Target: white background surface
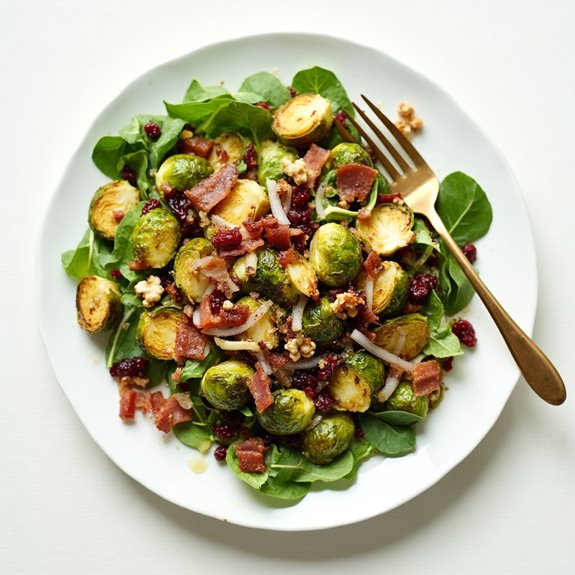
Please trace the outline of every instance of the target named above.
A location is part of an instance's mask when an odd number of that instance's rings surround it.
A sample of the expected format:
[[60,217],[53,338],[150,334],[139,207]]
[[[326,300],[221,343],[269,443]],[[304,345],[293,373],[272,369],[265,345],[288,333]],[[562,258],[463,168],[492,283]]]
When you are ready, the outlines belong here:
[[[570,574],[575,572],[575,495],[575,422],[572,396],[574,307],[573,237],[575,214],[573,176],[567,171],[575,156],[575,42],[572,38],[575,7],[569,0],[540,2],[500,1],[410,1],[318,2],[292,0],[286,5],[268,2],[101,0],[95,2],[6,0],[0,6],[0,157],[4,222],[0,228],[2,250],[0,355],[3,374],[0,416],[0,572],[9,574],[136,573],[294,573],[342,573],[351,569],[365,573]],[[276,31],[303,31],[329,33],[376,47],[429,77],[451,94],[502,150],[522,187],[533,227],[539,270],[539,302],[534,337],[559,367],[571,395],[560,409],[543,404],[521,380],[496,425],[472,455],[433,488],[396,510],[364,523],[322,532],[280,534],[240,528],[178,509],[139,486],[113,465],[88,436],[54,379],[37,332],[33,296],[36,234],[50,198],[67,163],[93,118],[126,84],[150,68],[210,42],[247,34]]]

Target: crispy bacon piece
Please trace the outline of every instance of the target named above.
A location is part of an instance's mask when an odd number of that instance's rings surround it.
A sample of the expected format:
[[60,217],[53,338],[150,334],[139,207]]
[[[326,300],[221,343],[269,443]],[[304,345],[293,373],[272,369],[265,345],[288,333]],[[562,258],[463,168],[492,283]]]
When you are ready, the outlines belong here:
[[266,449],[263,439],[257,437],[253,437],[236,444],[234,447],[238,459],[240,470],[247,473],[265,473],[266,470],[264,456]]
[[205,337],[194,325],[189,317],[186,322],[182,322],[177,328],[174,355],[177,363],[182,364],[187,359],[203,360],[205,356],[205,350],[207,341]]
[[135,389],[127,388],[121,392],[120,399],[120,410],[119,414],[121,419],[125,421],[133,420],[135,416],[136,408],[136,401],[138,393]]
[[439,390],[442,379],[442,371],[439,362],[434,359],[421,362],[415,365],[413,372],[413,382],[414,392],[416,396],[422,396],[430,394],[431,392]]
[[288,224],[279,224],[273,228],[269,227],[265,229],[265,235],[268,245],[280,250],[289,250],[291,243],[291,239],[290,228]]
[[196,211],[209,212],[212,208],[229,195],[233,186],[237,182],[238,176],[237,166],[233,163],[226,165],[206,179],[202,180],[191,189],[184,192],[184,194]]
[[256,408],[260,414],[268,407],[273,404],[273,398],[270,387],[271,383],[270,377],[266,374],[261,365],[260,362],[256,362],[256,372],[250,379],[248,382],[248,388],[255,401]]
[[246,305],[235,305],[230,309],[225,309],[221,306],[216,310],[213,309],[212,302],[212,294],[205,294],[200,303],[200,319],[198,327],[201,330],[208,330],[214,328],[228,328],[238,326],[244,324],[250,314],[250,308]]
[[374,168],[356,163],[348,163],[339,167],[336,172],[336,185],[340,199],[350,203],[356,200],[363,202],[369,194],[378,173]]
[[242,224],[252,239],[257,239],[261,236],[264,229],[263,220],[260,219],[256,221],[252,220],[245,220]]
[[297,263],[298,259],[294,251],[290,249],[289,250],[278,252],[278,260],[281,266],[285,268],[288,264]]
[[238,286],[234,283],[228,271],[226,262],[222,257],[214,256],[206,256],[195,261],[192,265],[190,271],[198,271],[203,275],[216,283],[219,289],[223,291],[227,298],[231,297],[233,293],[239,290]]
[[168,433],[174,425],[184,422],[192,420],[190,410],[183,408],[174,396],[170,396],[163,401],[158,407],[154,413],[156,427],[163,432]]
[[366,272],[370,278],[375,279],[378,273],[382,268],[382,261],[380,257],[376,252],[372,250],[367,257],[363,264],[364,268]]
[[307,170],[308,176],[305,186],[309,189],[313,188],[316,180],[320,174],[323,167],[331,156],[331,151],[322,148],[312,143],[310,147],[303,158]]
[[197,136],[193,136],[189,138],[180,139],[178,143],[178,147],[181,152],[195,155],[204,158],[208,157],[212,149],[214,144],[213,140],[211,140]]
[[238,257],[247,253],[252,252],[261,247],[265,244],[264,240],[260,238],[261,239],[247,239],[243,240],[238,247],[232,249],[226,250],[218,250],[219,255],[223,258],[228,257]]

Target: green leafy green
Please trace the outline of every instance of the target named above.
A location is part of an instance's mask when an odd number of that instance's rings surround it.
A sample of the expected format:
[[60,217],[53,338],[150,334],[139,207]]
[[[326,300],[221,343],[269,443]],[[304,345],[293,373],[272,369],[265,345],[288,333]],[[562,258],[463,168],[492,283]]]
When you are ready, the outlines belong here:
[[218,347],[212,345],[206,357],[202,360],[187,360],[182,370],[180,380],[178,381],[185,381],[202,378],[205,372],[214,365],[221,362],[225,355]]
[[227,89],[220,85],[204,87],[196,78],[190,84],[183,98],[183,102],[204,102],[220,96],[224,96],[231,97],[228,92]]
[[378,412],[371,414],[381,421],[394,426],[408,426],[423,421],[424,418],[419,415],[405,411],[393,410],[387,410],[389,411]]
[[459,339],[452,332],[450,324],[445,319],[445,309],[442,301],[435,290],[432,290],[422,311],[423,314],[427,316],[430,330],[430,337],[429,341],[423,350],[424,354],[433,356],[437,358],[445,358],[460,355],[463,353]]
[[415,432],[410,426],[403,426],[391,425],[368,413],[359,414],[359,422],[364,434],[364,439],[372,445],[379,452],[386,456],[395,457],[405,455],[415,450]]
[[211,444],[211,436],[209,428],[204,424],[193,421],[179,423],[174,426],[172,430],[177,439],[187,446],[197,449],[201,452],[205,452]]
[[62,263],[66,272],[69,276],[79,280],[88,275],[97,275],[101,277],[108,277],[106,269],[106,264],[111,256],[111,242],[105,240],[96,234],[90,229],[88,229],[75,249],[64,252],[61,257]]
[[263,101],[269,104],[271,107],[276,108],[288,101],[292,97],[289,91],[275,75],[268,72],[260,72],[250,76],[244,80],[239,89],[242,92],[250,92],[259,96],[259,100],[255,101]]
[[315,93],[319,94],[330,101],[333,111],[345,110],[354,115],[354,109],[348,97],[345,89],[337,77],[332,71],[316,66],[296,73],[292,81],[291,87],[301,94],[306,93]]

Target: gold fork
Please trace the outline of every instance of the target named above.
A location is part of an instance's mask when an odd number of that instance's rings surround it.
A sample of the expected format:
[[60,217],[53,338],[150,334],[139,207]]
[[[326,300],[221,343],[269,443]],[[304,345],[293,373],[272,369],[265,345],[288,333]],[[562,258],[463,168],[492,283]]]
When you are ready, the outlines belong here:
[[[362,97],[377,117],[385,126],[414,165],[409,164],[398,150],[371,119],[357,105],[353,104],[359,115],[383,144],[395,163],[391,161],[353,117],[347,115],[348,119],[366,141],[391,178],[390,190],[401,195],[405,202],[413,211],[426,217],[455,258],[486,307],[502,335],[525,380],[542,399],[553,405],[560,405],[566,400],[566,390],[561,377],[556,368],[534,342],[522,331],[480,279],[470,262],[453,239],[437,213],[434,206],[438,195],[439,181],[431,169],[412,144],[401,132],[369,99],[362,95]],[[339,121],[337,126],[347,140],[356,141]]]

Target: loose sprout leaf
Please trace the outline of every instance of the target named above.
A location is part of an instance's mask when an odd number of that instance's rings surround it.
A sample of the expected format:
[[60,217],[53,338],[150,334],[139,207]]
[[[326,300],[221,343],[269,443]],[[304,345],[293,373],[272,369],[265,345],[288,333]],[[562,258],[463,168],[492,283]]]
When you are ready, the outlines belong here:
[[329,100],[333,111],[345,110],[354,116],[354,109],[348,97],[345,89],[337,77],[334,73],[321,67],[316,66],[305,70],[299,71],[294,77],[291,85],[299,94],[308,93],[316,93],[321,95]]
[[244,80],[239,89],[241,91],[251,92],[259,95],[259,100],[268,103],[271,107],[276,108],[280,106],[291,98],[290,92],[275,75],[269,72],[260,72],[250,76]]
[[411,427],[390,425],[387,423],[370,414],[365,413],[359,415],[359,422],[364,434],[364,438],[376,449],[385,456],[395,457],[405,455],[415,450],[415,433]]
[[461,172],[454,172],[446,177],[441,183],[436,206],[437,211],[451,235],[458,245],[462,245],[468,242],[472,242],[482,237],[489,229],[492,219],[492,208],[484,191],[474,179]]
[[220,85],[209,86],[205,87],[195,78],[190,84],[183,98],[183,103],[196,102],[204,102],[220,96],[225,96],[229,95],[227,89]]
[[137,151],[124,154],[119,160],[119,172],[126,166],[132,170],[136,175],[136,182],[137,186],[145,195],[150,186],[150,181],[148,175],[149,156],[146,150],[141,149]]

